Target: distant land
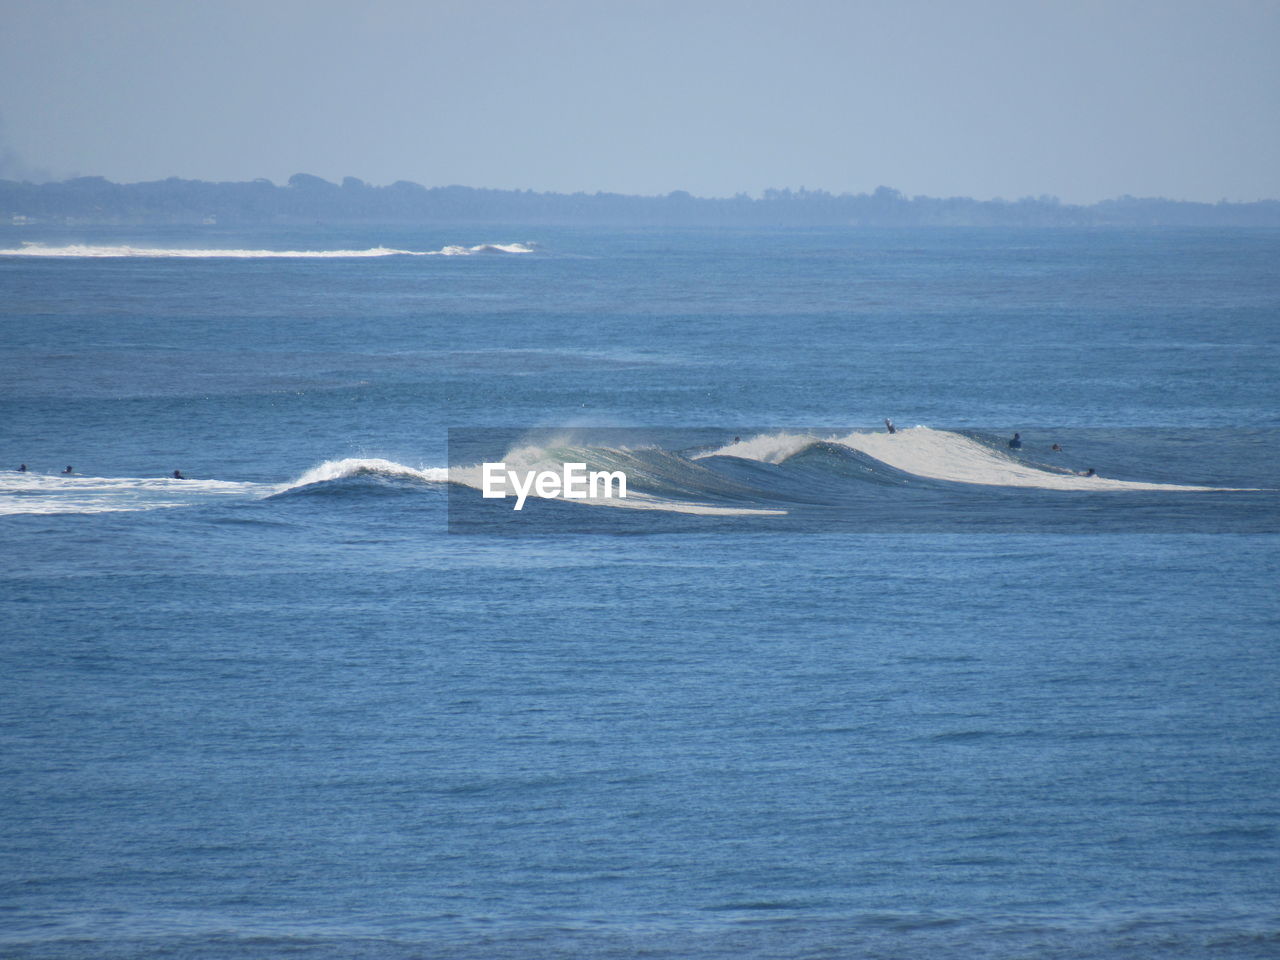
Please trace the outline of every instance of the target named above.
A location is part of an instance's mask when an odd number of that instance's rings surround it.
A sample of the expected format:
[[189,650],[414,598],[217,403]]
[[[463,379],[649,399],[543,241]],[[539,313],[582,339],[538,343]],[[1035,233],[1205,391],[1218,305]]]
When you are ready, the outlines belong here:
[[176,179],[118,185],[100,177],[82,177],[59,182],[37,183],[0,180],[0,223],[123,224],[460,223],[667,226],[1009,226],[1216,226],[1280,226],[1280,201],[1202,203],[1127,196],[1090,205],[1070,205],[1047,196],[1010,201],[907,196],[884,185],[869,193],[836,195],[820,190],[766,190],[762,197],[698,198],[680,190],[663,196],[634,196],[606,193],[564,194],[449,186],[431,188],[405,181],[377,187],[348,176],[339,185],[308,174],[295,174],[283,187],[263,179],[246,182],[212,182]]

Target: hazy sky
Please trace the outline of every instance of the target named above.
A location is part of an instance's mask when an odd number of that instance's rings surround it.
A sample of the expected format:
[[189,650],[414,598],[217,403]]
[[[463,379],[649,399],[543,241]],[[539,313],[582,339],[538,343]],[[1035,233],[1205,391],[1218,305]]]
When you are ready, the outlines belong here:
[[1280,198],[1280,0],[951,0],[776,0],[343,0],[0,0],[0,177],[102,175],[117,181],[183,178],[284,181],[295,172],[389,182],[656,194],[678,189],[715,197],[785,186],[863,193],[885,183],[911,194],[1018,197],[1051,193],[1076,203],[1125,194],[1204,200]]

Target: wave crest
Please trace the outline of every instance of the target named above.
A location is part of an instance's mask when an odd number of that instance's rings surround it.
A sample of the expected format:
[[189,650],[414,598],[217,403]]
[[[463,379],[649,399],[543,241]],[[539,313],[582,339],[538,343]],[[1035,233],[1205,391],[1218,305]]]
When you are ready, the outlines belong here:
[[409,479],[434,483],[449,482],[449,472],[448,468],[416,468],[378,458],[346,458],[348,459],[326,461],[307,471],[290,483],[284,484],[277,489],[278,493],[314,484],[361,476],[368,476]]

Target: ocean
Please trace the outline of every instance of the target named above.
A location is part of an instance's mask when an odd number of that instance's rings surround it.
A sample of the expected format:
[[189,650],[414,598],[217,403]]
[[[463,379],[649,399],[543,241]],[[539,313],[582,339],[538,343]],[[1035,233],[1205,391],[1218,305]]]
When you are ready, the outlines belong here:
[[[0,226],[0,957],[20,959],[361,960],[1019,958],[1274,958],[1280,950],[1280,230],[628,229],[510,226],[70,227]],[[568,462],[627,473],[629,494],[581,501],[482,497],[481,462],[559,468]]]

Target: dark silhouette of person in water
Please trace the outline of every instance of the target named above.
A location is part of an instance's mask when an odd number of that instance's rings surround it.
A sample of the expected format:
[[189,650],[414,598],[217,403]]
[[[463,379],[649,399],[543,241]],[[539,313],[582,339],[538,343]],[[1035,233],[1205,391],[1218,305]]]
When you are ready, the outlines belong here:
[[68,475],[74,473],[72,465],[68,465],[62,473],[65,475]]
[[180,471],[175,469],[173,472],[173,478],[180,480],[186,479],[181,473]]
[[26,464],[22,463],[18,469],[18,472],[27,472],[28,468]]
[[1061,444],[1055,443],[1051,446],[1051,450],[1055,452],[1062,452]]
[[1079,475],[1086,477],[1092,477],[1096,476],[1096,472],[1094,468],[1089,468]]
[[887,431],[890,435],[896,433],[896,429],[891,419],[887,418],[884,421]]
[[1016,432],[1008,442],[1008,447],[1011,449],[1020,449],[1022,445],[1020,434]]

